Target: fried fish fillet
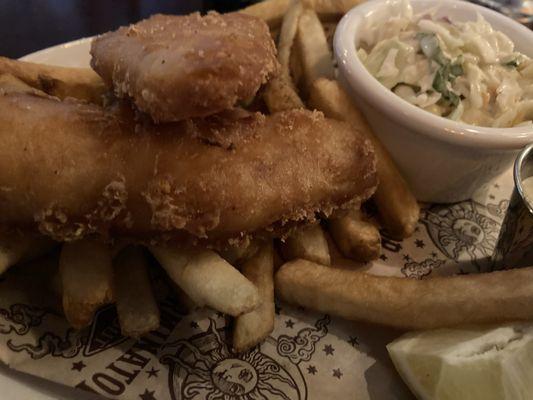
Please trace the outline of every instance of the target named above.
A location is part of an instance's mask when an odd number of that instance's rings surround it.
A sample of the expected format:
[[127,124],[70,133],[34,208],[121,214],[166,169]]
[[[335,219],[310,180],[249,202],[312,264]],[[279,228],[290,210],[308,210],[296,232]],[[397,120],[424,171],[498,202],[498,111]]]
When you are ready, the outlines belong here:
[[59,241],[75,240],[93,234],[106,238],[129,237],[143,241],[150,240],[213,244],[227,243],[258,231],[281,230],[293,221],[313,220],[317,211],[329,215],[335,208],[352,201],[365,201],[376,188],[375,157],[370,144],[344,123],[324,118],[321,113],[301,110],[266,116],[256,113],[234,112],[205,119],[158,125],[147,122],[141,125],[125,112],[109,111],[95,105],[30,93],[4,92],[0,92],[0,226],[35,229]]
[[93,41],[91,51],[93,68],[115,92],[118,97],[130,97],[139,109],[150,114],[155,121],[177,121],[192,117],[202,117],[230,108],[239,102],[252,99],[258,90],[278,69],[275,46],[266,24],[260,19],[238,13],[222,14],[211,12],[204,16],[197,13],[186,16],[155,15],[134,25],[101,35]]

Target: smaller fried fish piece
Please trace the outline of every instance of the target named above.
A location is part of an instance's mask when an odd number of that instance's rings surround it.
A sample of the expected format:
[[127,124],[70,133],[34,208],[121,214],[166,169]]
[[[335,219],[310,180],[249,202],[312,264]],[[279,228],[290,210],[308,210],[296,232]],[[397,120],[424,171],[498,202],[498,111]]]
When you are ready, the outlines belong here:
[[262,84],[277,72],[279,65],[276,59],[276,49],[266,24],[259,19],[238,13],[222,14],[211,12],[203,17],[198,13],[185,16],[155,15],[138,23],[99,36],[92,42],[92,67],[116,93],[121,98],[129,97],[141,111],[148,113],[157,122],[177,121],[193,117],[202,117],[230,108],[239,102],[252,99]]

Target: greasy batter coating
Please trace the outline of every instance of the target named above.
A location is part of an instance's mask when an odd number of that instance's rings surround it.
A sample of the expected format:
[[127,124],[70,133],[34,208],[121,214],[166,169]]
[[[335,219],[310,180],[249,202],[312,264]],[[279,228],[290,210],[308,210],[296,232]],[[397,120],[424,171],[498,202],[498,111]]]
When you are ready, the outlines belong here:
[[192,117],[206,116],[230,108],[239,102],[252,99],[258,90],[278,69],[275,47],[266,24],[260,19],[238,13],[222,14],[211,12],[204,16],[197,13],[186,16],[155,15],[134,25],[101,35],[92,42],[92,67],[115,91],[119,97],[131,97],[139,109],[150,114],[155,121],[177,121]]
[[370,144],[344,123],[324,118],[321,113],[301,110],[285,112],[270,116],[238,112],[197,121],[189,121],[156,126],[150,123],[135,126],[134,119],[124,112],[105,111],[98,106],[23,93],[0,92],[0,226],[35,228],[57,240],[75,240],[92,233],[106,237],[125,236],[146,240],[154,238],[184,242],[221,243],[240,238],[256,231],[283,227],[293,221],[313,220],[317,211],[327,215],[339,206],[351,201],[365,201],[376,188],[375,157]]

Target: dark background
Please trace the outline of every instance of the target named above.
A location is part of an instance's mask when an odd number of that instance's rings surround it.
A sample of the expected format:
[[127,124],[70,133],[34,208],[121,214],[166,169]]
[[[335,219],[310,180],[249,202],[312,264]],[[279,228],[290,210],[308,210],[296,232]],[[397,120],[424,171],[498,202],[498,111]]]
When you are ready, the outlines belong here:
[[[16,58],[43,48],[84,37],[96,35],[145,18],[155,13],[182,14],[187,14],[194,11],[206,11],[212,9],[223,12],[239,9],[259,0],[0,0],[0,56]],[[469,0],[476,3],[492,7],[496,5],[506,5],[508,10],[513,10],[512,4],[527,3],[519,0]],[[528,20],[530,25],[533,29],[533,6],[528,10],[532,14]]]
[[253,2],[241,0],[213,0],[209,1],[201,0],[0,0],[0,55],[12,58],[17,58],[40,49],[65,42],[105,32],[147,17],[155,13],[186,14],[195,11],[206,11],[212,9],[223,12],[240,8]]

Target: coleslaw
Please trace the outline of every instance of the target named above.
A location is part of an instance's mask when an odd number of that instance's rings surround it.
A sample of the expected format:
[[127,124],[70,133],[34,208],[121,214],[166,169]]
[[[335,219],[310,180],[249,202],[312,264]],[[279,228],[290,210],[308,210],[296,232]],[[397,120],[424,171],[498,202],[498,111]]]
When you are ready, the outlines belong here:
[[514,44],[504,33],[495,30],[479,13],[476,21],[460,22],[436,16],[436,10],[415,15],[409,1],[404,1],[398,14],[388,20],[386,24],[377,24],[369,18],[363,27],[358,52],[359,57],[369,72],[382,84],[404,100],[436,115],[473,125],[493,127],[533,126],[533,60],[514,49]]

